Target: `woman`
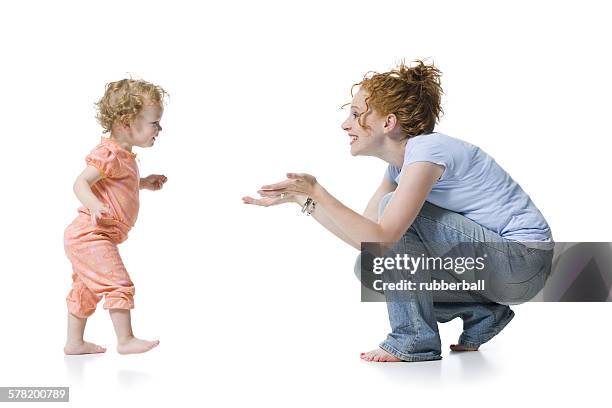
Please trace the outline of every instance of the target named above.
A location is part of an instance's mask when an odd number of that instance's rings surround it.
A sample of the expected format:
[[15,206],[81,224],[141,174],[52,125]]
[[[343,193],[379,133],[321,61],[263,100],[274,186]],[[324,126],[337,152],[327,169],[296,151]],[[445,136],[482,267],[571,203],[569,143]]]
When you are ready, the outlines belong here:
[[[376,156],[388,163],[387,171],[362,216],[345,206],[325,189],[311,174],[287,173],[287,180],[263,187],[258,192],[263,198],[243,197],[244,203],[265,206],[291,202],[298,203],[322,225],[348,244],[360,250],[362,242],[399,243],[401,250],[414,255],[443,256],[449,248],[442,250],[434,242],[483,244],[487,251],[489,290],[460,301],[440,301],[432,291],[415,291],[399,302],[385,291],[392,331],[376,350],[360,354],[363,360],[384,362],[437,360],[441,358],[441,345],[437,324],[461,316],[464,329],[458,343],[450,347],[455,351],[474,351],[504,328],[515,315],[507,304],[523,302],[533,297],[541,288],[550,271],[553,243],[550,229],[543,216],[520,186],[485,152],[466,142],[433,131],[441,111],[440,70],[417,60],[413,67],[400,64],[395,70],[365,76],[352,100],[349,116],[341,126],[349,135],[352,155]],[[445,278],[426,270],[419,270],[414,279],[424,282]]]

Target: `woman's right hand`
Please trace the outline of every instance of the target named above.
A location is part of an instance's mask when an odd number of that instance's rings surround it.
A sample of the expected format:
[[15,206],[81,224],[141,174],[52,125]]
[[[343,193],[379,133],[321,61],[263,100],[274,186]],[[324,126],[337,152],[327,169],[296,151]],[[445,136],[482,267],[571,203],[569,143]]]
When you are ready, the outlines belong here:
[[108,207],[101,202],[98,201],[89,208],[89,210],[91,218],[91,225],[94,226],[97,224],[97,220],[98,218],[102,218],[102,214],[106,214],[110,215],[111,213]]
[[248,196],[242,197],[243,203],[267,207],[281,204],[286,203],[296,203],[302,205],[306,201],[307,197],[299,195],[288,194],[282,198],[280,196],[274,197],[263,197],[258,199]]

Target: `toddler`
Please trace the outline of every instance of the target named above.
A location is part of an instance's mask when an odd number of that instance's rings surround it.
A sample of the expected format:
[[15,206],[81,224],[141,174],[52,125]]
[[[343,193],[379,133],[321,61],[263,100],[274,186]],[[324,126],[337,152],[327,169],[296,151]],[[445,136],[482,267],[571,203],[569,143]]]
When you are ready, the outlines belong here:
[[68,315],[67,341],[64,350],[65,354],[105,353],[105,348],[83,340],[83,336],[87,318],[93,314],[99,301],[104,296],[104,308],[109,310],[118,341],[117,350],[120,354],[140,353],[148,351],[157,346],[159,341],[147,341],[136,338],[132,332],[130,311],[134,306],[134,286],[120,256],[117,246],[127,239],[129,230],[134,226],[139,212],[139,189],[160,190],[167,180],[166,176],[153,174],[141,179],[133,147],[152,147],[161,130],[160,122],[163,112],[163,102],[166,92],[160,87],[141,80],[124,79],[107,85],[105,94],[96,105],[98,109],[97,119],[110,137],[102,137],[100,142],[85,159],[87,166],[74,182],[74,192],[82,205],[78,210],[78,215],[66,229],[64,235],[65,252],[72,264],[72,287],[67,297]]

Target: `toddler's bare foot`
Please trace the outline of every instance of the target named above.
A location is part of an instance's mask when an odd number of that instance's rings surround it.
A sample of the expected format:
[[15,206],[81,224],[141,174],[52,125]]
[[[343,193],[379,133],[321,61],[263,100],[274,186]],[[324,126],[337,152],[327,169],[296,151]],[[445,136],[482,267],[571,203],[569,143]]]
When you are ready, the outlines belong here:
[[142,340],[132,336],[126,339],[119,342],[117,346],[117,350],[119,354],[134,354],[147,352],[155,347],[159,344],[159,340],[151,341]]
[[449,346],[452,351],[478,351],[478,347],[469,347],[459,344],[453,344]]
[[402,360],[396,357],[381,349],[376,349],[366,353],[361,353],[360,358],[367,361],[382,362],[401,362]]
[[102,353],[106,352],[106,348],[89,342],[82,341],[76,342],[66,343],[64,350],[65,354],[68,355],[93,354]]

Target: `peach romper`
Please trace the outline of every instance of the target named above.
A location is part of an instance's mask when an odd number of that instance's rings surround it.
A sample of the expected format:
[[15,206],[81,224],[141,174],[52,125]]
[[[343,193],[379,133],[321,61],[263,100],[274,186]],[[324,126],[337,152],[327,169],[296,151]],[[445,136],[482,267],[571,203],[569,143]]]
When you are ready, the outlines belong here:
[[102,137],[99,145],[95,147],[85,159],[87,164],[98,169],[102,178],[91,186],[92,191],[100,201],[109,208],[111,214],[102,214],[102,218],[98,218],[96,226],[91,225],[90,211],[85,207],[79,207],[77,216],[64,232],[64,246],[66,254],[72,264],[72,287],[66,299],[69,312],[76,316],[85,318],[93,314],[103,295],[106,299],[103,305],[104,309],[134,309],[133,295],[136,291],[119,254],[117,245],[127,240],[129,230],[134,226],[138,215],[139,205],[139,172],[135,154],[126,150],[109,138]]

